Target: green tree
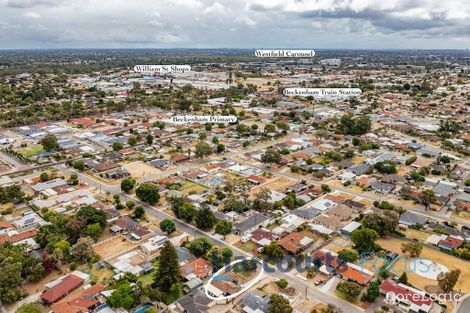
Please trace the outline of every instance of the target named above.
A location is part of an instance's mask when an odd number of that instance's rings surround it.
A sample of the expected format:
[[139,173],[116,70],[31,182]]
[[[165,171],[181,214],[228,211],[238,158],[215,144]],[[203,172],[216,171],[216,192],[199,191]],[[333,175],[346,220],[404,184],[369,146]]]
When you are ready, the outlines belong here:
[[136,190],[136,194],[139,199],[152,205],[156,203],[160,200],[159,190],[158,190],[157,186],[148,183],[144,183],[139,186]]
[[123,149],[123,147],[122,143],[118,142],[114,142],[112,145],[112,147],[114,151],[118,151],[122,149]]
[[166,241],[163,247],[160,252],[160,256],[158,262],[158,266],[155,277],[154,285],[159,287],[162,291],[170,291],[170,289],[174,284],[178,284],[181,280],[180,275],[180,269],[178,261],[178,257],[176,251],[174,247],[170,241]]
[[272,148],[268,148],[265,152],[265,153],[261,155],[261,161],[264,163],[275,163],[279,164],[281,161],[282,157],[280,152],[276,149]]
[[24,303],[17,309],[15,313],[41,313],[42,311],[41,307],[33,303]]
[[203,157],[211,155],[213,151],[212,150],[211,146],[207,143],[203,141],[199,141],[196,145],[195,155],[199,158],[203,158]]
[[168,234],[170,234],[176,231],[176,226],[174,222],[172,220],[168,219],[165,219],[160,222],[160,229]]
[[347,262],[355,262],[358,258],[358,254],[353,251],[349,249],[343,249],[338,253],[338,257],[344,261]]
[[217,153],[223,153],[225,150],[225,145],[221,144],[223,143],[218,143],[217,146]]
[[213,246],[211,242],[205,237],[201,237],[197,239],[196,239],[190,243],[188,248],[192,254],[196,256],[197,257],[201,257],[207,254],[207,253],[212,247]]
[[414,242],[405,242],[401,244],[401,250],[403,254],[409,253],[410,257],[413,258],[417,258],[420,256],[423,249],[423,246],[418,243]]
[[146,142],[148,145],[152,145],[154,140],[154,139],[153,135],[149,133],[150,134],[147,134],[146,138]]
[[288,286],[288,281],[283,278],[279,279],[276,283],[276,284],[279,288],[284,289]]
[[126,193],[128,193],[135,187],[136,181],[134,178],[126,178],[121,181],[121,190]]
[[45,182],[49,180],[49,174],[47,172],[43,172],[40,174],[40,178],[41,182]]
[[268,313],[292,313],[293,309],[290,305],[288,300],[284,297],[279,294],[272,294],[269,301],[268,306]]
[[280,246],[278,245],[276,241],[273,241],[269,244],[264,246],[263,249],[263,253],[266,255],[275,259],[278,259],[283,257],[285,253],[284,252]]
[[460,268],[455,270],[451,270],[450,272],[444,273],[438,277],[438,284],[441,289],[445,292],[449,293],[453,291],[453,289],[458,281],[461,272]]
[[367,291],[364,295],[364,299],[369,302],[375,302],[376,300],[380,295],[380,282],[378,281],[372,281],[369,285],[367,289]]
[[379,234],[374,230],[366,228],[361,228],[363,229],[355,230],[351,235],[351,239],[355,245],[355,247],[360,253],[365,252],[369,252],[376,251],[379,245],[374,242],[379,238]]
[[131,146],[135,146],[137,144],[138,140],[136,136],[130,136],[127,141],[127,143]]
[[49,134],[40,140],[40,143],[43,147],[43,149],[49,152],[53,151],[58,149],[59,147],[56,136],[52,134]]
[[405,270],[399,278],[398,282],[406,285],[408,284],[408,278],[406,273]]
[[138,219],[142,218],[145,214],[145,210],[143,206],[137,206],[134,210],[133,217]]
[[212,212],[209,208],[208,206],[203,206],[196,214],[195,220],[196,224],[197,227],[204,230],[208,230],[213,228],[215,223],[215,218]]
[[108,298],[108,302],[111,307],[121,307],[127,310],[131,309],[136,303],[136,301],[134,297],[134,291],[130,283],[126,282],[126,283],[121,284],[118,288],[114,290],[110,297]]
[[351,282],[345,281],[341,281],[343,282],[338,283],[336,288],[339,291],[350,301],[355,301],[355,300],[360,294],[362,289],[358,284]]
[[232,223],[228,221],[222,220],[218,222],[217,223],[215,227],[215,233],[222,235],[224,238],[225,240],[225,236],[231,233],[232,231]]
[[363,218],[362,223],[363,227],[375,230],[378,234],[382,237],[394,232],[398,224],[399,216],[397,212],[390,210],[383,210],[379,213],[372,213],[366,214]]
[[88,261],[92,258],[94,254],[92,248],[93,243],[94,243],[92,239],[88,237],[85,237],[78,239],[77,243],[71,248],[71,255],[75,258],[73,259],[79,262],[84,263]]
[[85,165],[84,161],[78,160],[73,163],[73,168],[74,168],[80,171],[84,171],[85,169]]
[[102,231],[101,225],[98,223],[94,223],[96,224],[91,224],[87,226],[86,231],[86,235],[90,237],[96,241],[99,237]]
[[432,204],[436,202],[437,200],[437,198],[435,194],[431,189],[427,189],[427,190],[422,191],[420,195],[419,194],[419,199],[420,203],[424,205],[426,209]]

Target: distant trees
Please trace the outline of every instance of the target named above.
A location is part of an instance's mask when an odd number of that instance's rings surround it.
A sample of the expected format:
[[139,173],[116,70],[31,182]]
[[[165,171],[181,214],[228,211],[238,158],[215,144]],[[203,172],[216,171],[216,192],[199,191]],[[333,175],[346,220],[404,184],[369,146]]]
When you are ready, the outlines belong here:
[[87,237],[81,237],[77,242],[71,249],[71,254],[76,261],[79,262],[83,263],[87,262],[92,258],[94,254],[92,248],[92,246],[94,242],[91,238]]
[[145,214],[145,210],[143,206],[137,206],[134,210],[133,217],[137,219],[138,219],[142,218]]
[[150,133],[146,135],[146,141],[147,145],[152,145],[154,140],[154,138],[152,134]]
[[112,145],[112,147],[114,151],[118,151],[122,149],[123,149],[123,144],[119,142],[114,142]]
[[158,188],[154,185],[149,183],[142,183],[136,190],[136,195],[139,199],[152,205],[156,203],[160,200],[160,196]]
[[265,153],[261,155],[261,161],[264,163],[275,163],[279,164],[281,162],[282,156],[280,152],[277,149],[273,148],[268,148],[265,152]]
[[386,174],[396,174],[397,172],[396,166],[394,162],[392,161],[384,161],[382,162],[377,162],[374,166],[374,167],[379,173]]
[[342,116],[338,125],[338,130],[342,133],[348,135],[360,135],[365,134],[369,132],[371,128],[371,123],[372,125],[370,118],[366,115],[353,117],[355,116],[351,113],[347,113]]
[[380,282],[378,281],[373,281],[371,282],[370,282],[366,292],[363,296],[363,299],[369,302],[375,302],[376,300],[380,295]]
[[429,189],[422,191],[419,196],[419,202],[424,205],[426,209],[432,204],[436,202],[437,200],[437,198],[433,190]]
[[159,226],[162,231],[168,234],[170,234],[175,231],[176,231],[176,226],[174,222],[169,219],[165,219],[161,221]]
[[43,172],[40,174],[40,178],[41,182],[45,182],[49,180],[49,174],[47,172]]
[[40,140],[40,143],[43,147],[43,149],[49,152],[56,150],[59,148],[58,142],[56,136],[52,134],[49,134]]
[[137,144],[138,140],[136,136],[131,136],[127,139],[129,140],[127,141],[130,146],[135,146]]
[[195,153],[196,157],[201,158],[211,155],[213,152],[212,148],[209,144],[204,141],[200,140],[196,145],[196,148]]
[[344,281],[340,281],[337,285],[336,289],[342,293],[349,301],[355,301],[356,299],[361,293],[362,288],[357,284],[352,282]]
[[73,168],[74,168],[80,171],[84,171],[86,167],[84,161],[80,160],[78,160],[73,163]]

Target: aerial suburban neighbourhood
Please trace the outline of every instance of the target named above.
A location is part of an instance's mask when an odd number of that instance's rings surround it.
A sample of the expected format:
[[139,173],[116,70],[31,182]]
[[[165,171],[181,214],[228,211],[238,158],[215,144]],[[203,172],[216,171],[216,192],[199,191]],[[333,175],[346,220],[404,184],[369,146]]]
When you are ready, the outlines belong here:
[[[112,49],[26,50],[0,50],[0,313],[342,313],[470,313],[470,195],[470,55],[468,50],[350,50],[332,49],[302,50],[206,49]],[[215,11],[224,14],[223,6],[218,2],[204,11],[207,16]],[[21,13],[26,2],[8,8]],[[29,11],[23,16],[39,20]]]

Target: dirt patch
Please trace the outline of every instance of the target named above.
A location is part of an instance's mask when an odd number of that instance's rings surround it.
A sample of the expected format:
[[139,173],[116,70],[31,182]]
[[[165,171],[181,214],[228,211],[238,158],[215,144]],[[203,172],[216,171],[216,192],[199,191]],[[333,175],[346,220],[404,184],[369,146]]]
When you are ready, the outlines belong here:
[[[460,269],[461,273],[458,281],[454,289],[457,290],[461,289],[464,292],[470,292],[470,286],[468,282],[470,279],[470,268],[467,261],[463,260],[440,251],[426,246],[424,246],[420,257],[446,266],[449,270]],[[397,238],[389,238],[385,239],[379,239],[377,242],[384,248],[400,255],[401,259],[394,264],[393,269],[397,275],[401,275],[403,271],[406,267],[401,249],[401,244],[407,241]],[[410,271],[407,274],[410,283],[420,289],[423,289],[428,286],[437,285],[436,280],[427,279]]]
[[141,161],[131,163],[125,164],[123,164],[123,168],[127,169],[133,178],[138,179],[143,178],[144,176],[146,177],[160,173],[162,172],[156,168]]
[[250,191],[250,196],[254,196],[255,195],[262,189],[272,190],[280,192],[284,192],[286,188],[296,183],[298,180],[290,178],[284,177],[278,177],[266,183],[261,185],[254,188]]
[[96,244],[93,248],[93,250],[101,259],[106,260],[116,257],[134,248],[138,247],[139,243],[133,243],[120,236],[116,236]]

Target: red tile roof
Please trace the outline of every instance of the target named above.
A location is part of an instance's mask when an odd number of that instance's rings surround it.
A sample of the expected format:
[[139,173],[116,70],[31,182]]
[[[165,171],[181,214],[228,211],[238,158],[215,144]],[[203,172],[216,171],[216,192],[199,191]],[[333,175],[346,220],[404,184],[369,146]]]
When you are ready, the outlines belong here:
[[464,241],[461,239],[456,238],[451,236],[449,236],[445,239],[443,239],[439,241],[439,245],[443,245],[452,249],[455,249],[459,247],[463,244]]
[[[386,294],[390,292],[402,299],[406,299],[407,301],[416,305],[420,307],[424,305],[425,306],[431,306],[432,302],[430,298],[425,297],[418,294],[409,289],[388,280],[382,282],[380,287],[381,291]],[[428,310],[422,310],[426,312]]]
[[71,292],[78,288],[84,283],[84,279],[72,274],[70,274],[63,278],[61,282],[54,286],[48,289],[42,293],[41,297],[45,302],[50,303],[54,303],[61,299]]
[[274,238],[271,232],[261,229],[257,229],[251,233],[252,239],[254,241],[259,241],[263,239],[266,239],[272,241]]
[[7,234],[0,235],[0,244],[9,241],[12,243],[20,242],[29,238],[33,238],[33,237],[37,236],[38,232],[36,229],[33,229],[26,231],[10,236],[6,235]]
[[54,313],[68,313],[87,312],[101,303],[96,297],[99,293],[105,289],[105,286],[101,284],[97,284],[81,292],[81,294],[71,299],[58,302],[52,305],[52,309]]

